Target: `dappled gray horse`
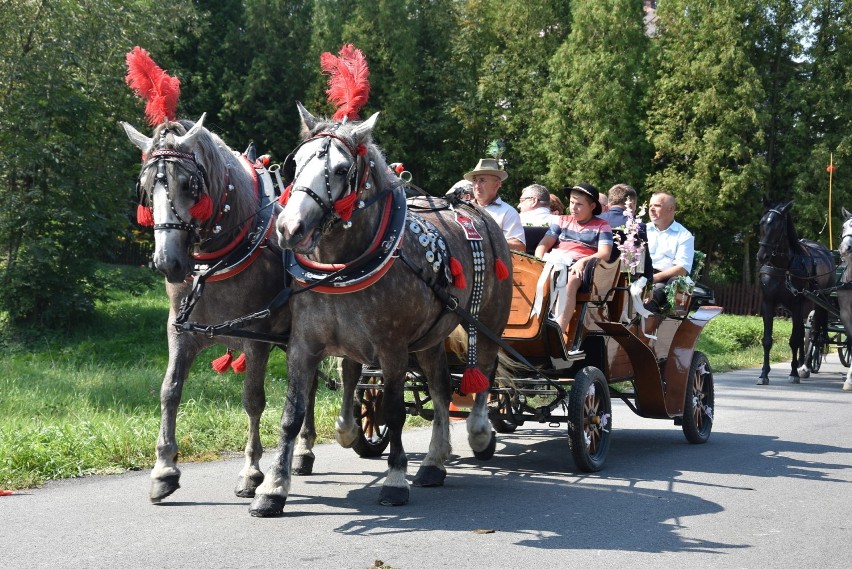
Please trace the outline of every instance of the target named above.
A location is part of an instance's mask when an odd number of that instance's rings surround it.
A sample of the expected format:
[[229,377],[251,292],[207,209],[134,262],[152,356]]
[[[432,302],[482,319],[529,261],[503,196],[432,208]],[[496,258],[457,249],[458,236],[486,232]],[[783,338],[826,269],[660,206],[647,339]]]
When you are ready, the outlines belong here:
[[[245,464],[239,475],[235,491],[240,497],[252,497],[263,476],[258,463],[262,454],[259,427],[265,404],[264,378],[271,344],[248,339],[189,334],[173,326],[192,288],[192,276],[206,280],[201,297],[193,295],[182,316],[191,309],[193,320],[215,324],[260,310],[273,300],[285,284],[281,251],[269,236],[274,219],[274,196],[270,196],[268,173],[260,164],[251,164],[203,126],[203,116],[197,123],[167,120],[157,126],[149,138],[126,123],[121,123],[130,139],[143,153],[143,163],[137,186],[140,194],[139,219],[143,225],[153,225],[155,244],[153,257],[156,268],[165,275],[170,307],[167,329],[169,364],[161,388],[161,422],[150,494],[151,502],[158,503],[179,488],[178,449],[175,433],[176,419],[183,386],[191,366],[200,351],[216,343],[244,353],[231,364],[238,370],[245,366],[243,405],[249,419],[249,434],[245,449]],[[302,473],[309,473],[314,459],[311,450],[314,442],[313,405],[316,383],[312,383],[306,424],[300,436],[295,467]],[[286,337],[291,322],[288,306],[251,325],[248,330]]]
[[[847,338],[852,338],[852,283],[852,248],[852,213],[843,208],[844,221],[841,234],[841,241],[839,245],[839,252],[845,268],[842,278],[843,285],[837,291],[837,297],[840,317],[846,332]],[[849,368],[843,387],[843,391],[852,391],[852,366]]]
[[[363,122],[335,122],[317,119],[299,105],[303,126],[302,143],[283,169],[292,172],[291,192],[276,224],[281,245],[294,251],[287,268],[296,276],[291,304],[293,319],[288,355],[289,390],[282,420],[278,455],[249,508],[253,516],[281,515],[290,489],[290,469],[295,439],[305,412],[311,380],[323,355],[338,355],[352,359],[343,365],[344,396],[336,426],[338,442],[350,446],[359,432],[352,413],[352,394],[363,363],[381,367],[384,381],[383,408],[390,441],[389,470],[378,499],[382,504],[399,505],[408,503],[407,461],[401,437],[406,412],[402,393],[411,351],[425,374],[434,406],[431,444],[413,483],[420,486],[443,486],[450,449],[448,408],[452,385],[443,341],[461,321],[455,306],[475,314],[481,306],[480,321],[499,335],[507,320],[512,297],[511,262],[508,246],[499,227],[484,210],[460,202],[452,207],[443,199],[421,198],[407,204],[404,191],[370,137],[378,114]],[[467,422],[469,443],[474,451],[490,457],[495,443],[487,416],[488,387],[495,370],[498,346],[480,333],[472,344],[462,389],[479,394]]]

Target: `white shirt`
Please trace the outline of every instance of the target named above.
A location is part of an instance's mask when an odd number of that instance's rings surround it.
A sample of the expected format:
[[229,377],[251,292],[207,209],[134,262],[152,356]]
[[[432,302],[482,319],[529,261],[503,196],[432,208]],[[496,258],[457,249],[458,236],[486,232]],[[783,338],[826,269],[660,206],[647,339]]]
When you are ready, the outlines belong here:
[[495,220],[502,230],[506,239],[514,238],[525,244],[525,236],[522,225],[520,215],[512,206],[505,202],[498,196],[493,202],[484,208]]
[[553,222],[554,224],[553,218],[559,216],[554,216],[548,207],[544,206],[520,212],[521,223],[525,226],[544,226],[549,227]]
[[666,230],[660,231],[652,222],[647,225],[648,248],[652,261],[653,268],[658,271],[665,270],[675,265],[684,268],[689,273],[692,267],[694,252],[694,237],[687,229],[674,220]]

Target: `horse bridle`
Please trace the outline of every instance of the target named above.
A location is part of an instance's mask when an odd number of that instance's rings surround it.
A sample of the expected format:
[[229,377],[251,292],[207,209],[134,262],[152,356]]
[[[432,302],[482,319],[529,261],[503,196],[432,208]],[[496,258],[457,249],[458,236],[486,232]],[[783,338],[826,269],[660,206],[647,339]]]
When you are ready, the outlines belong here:
[[[201,226],[192,220],[188,221],[184,220],[175,207],[169,187],[166,163],[171,162],[189,172],[189,183],[192,199],[197,203],[209,187],[206,170],[193,153],[182,152],[174,149],[157,149],[151,152],[137,182],[137,190],[141,204],[153,205],[153,186],[151,193],[142,187],[141,180],[146,170],[154,166],[157,167],[156,178],[164,187],[169,206],[178,223],[161,223],[152,225],[154,230],[164,230],[173,229],[187,232],[197,238]],[[191,172],[183,164],[188,163],[194,168]]]
[[[760,240],[758,243],[760,247],[768,247],[770,254],[770,259],[780,255],[776,252],[780,244],[780,241],[775,241],[774,243],[770,243],[766,241]],[[773,209],[768,210],[767,214],[773,213],[781,217],[785,215],[784,213],[776,209],[772,208]]]
[[[305,193],[319,205],[323,213],[320,225],[323,234],[327,233],[335,223],[341,220],[345,222],[345,227],[349,226],[348,216],[341,215],[344,210],[351,207],[363,189],[370,189],[370,184],[367,180],[369,173],[369,168],[365,168],[365,161],[360,151],[362,147],[355,148],[346,140],[332,131],[319,133],[301,143],[285,160],[282,170],[285,184],[292,186],[283,203],[287,201],[292,193],[299,192]],[[308,160],[297,171],[295,157],[301,147],[318,139],[325,139],[324,143],[315,153],[313,157],[325,160],[324,173],[326,201],[309,187],[293,185],[306,165]],[[347,175],[347,189],[336,200],[332,198],[330,183],[331,170],[330,157],[331,144],[335,141],[340,142],[353,160]],[[358,208],[362,208],[366,206],[361,202]]]

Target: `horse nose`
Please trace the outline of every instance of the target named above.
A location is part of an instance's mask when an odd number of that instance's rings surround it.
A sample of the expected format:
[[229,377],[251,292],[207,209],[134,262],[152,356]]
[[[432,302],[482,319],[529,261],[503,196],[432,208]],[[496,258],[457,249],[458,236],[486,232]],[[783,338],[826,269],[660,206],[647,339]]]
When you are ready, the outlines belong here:
[[304,227],[300,219],[296,218],[287,218],[282,215],[277,221],[277,229],[280,236],[280,240],[282,244],[296,242],[301,238],[304,231]]
[[174,284],[183,282],[186,277],[189,273],[189,268],[182,262],[178,259],[162,256],[155,258],[154,263],[155,268],[164,275],[168,282]]

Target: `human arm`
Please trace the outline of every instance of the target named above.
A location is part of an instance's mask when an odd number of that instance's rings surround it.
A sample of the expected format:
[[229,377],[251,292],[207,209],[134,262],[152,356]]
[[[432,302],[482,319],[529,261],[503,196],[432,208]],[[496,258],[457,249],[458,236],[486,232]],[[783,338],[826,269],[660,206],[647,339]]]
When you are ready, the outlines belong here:
[[672,266],[665,269],[661,270],[654,275],[654,283],[666,283],[672,278],[688,275],[692,267],[694,254],[694,236],[688,231],[683,228],[677,243]]
[[510,250],[514,250],[524,252],[526,251],[526,246],[523,242],[516,238],[507,238],[507,242]]
[[538,258],[542,258],[557,242],[557,238],[553,236],[548,233],[542,239],[536,247],[535,252],[535,256]]
[[581,278],[589,261],[593,259],[608,260],[612,251],[612,244],[601,242],[598,245],[598,249],[596,253],[578,259],[572,266],[570,272]]

